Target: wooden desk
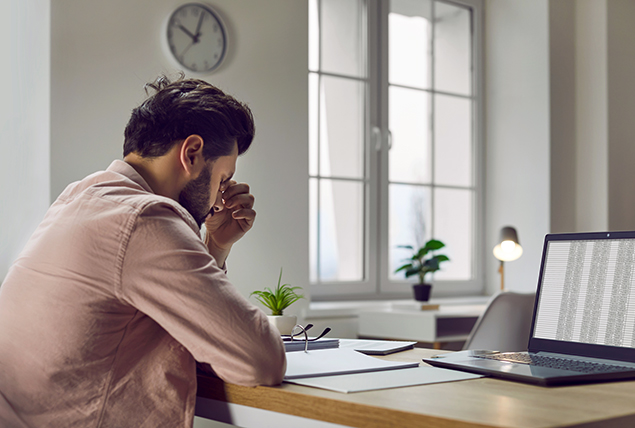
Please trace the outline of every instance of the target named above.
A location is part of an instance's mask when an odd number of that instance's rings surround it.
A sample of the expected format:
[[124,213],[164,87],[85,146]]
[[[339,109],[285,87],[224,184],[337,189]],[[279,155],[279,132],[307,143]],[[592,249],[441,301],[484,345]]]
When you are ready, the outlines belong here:
[[411,309],[393,308],[374,310],[360,311],[358,322],[358,337],[414,341],[432,344],[435,349],[440,349],[442,343],[465,341],[478,318],[486,308],[487,304],[470,304],[466,305],[441,305],[438,310],[417,310],[413,305]]
[[[385,427],[426,427],[449,428],[503,427],[536,428],[577,426],[586,428],[626,427],[635,426],[635,381],[547,388],[487,378],[463,381],[345,394],[285,383],[279,386],[250,388],[227,384],[215,378],[199,376],[198,396],[315,420],[362,428]],[[420,361],[422,357],[434,355],[440,351],[418,348],[380,358],[402,361]],[[270,426],[262,424],[254,426]]]

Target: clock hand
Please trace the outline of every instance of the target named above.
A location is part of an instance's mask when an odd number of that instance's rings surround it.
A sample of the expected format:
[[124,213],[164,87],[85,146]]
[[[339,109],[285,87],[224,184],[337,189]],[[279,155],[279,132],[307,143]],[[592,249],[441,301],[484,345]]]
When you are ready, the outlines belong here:
[[179,28],[191,38],[193,38],[192,39],[194,43],[198,42],[198,36],[193,35],[189,30],[182,25],[180,24],[179,23],[178,28]]
[[198,38],[200,35],[200,30],[205,12],[206,11],[201,11],[201,12],[197,26],[196,31],[196,36],[198,42]]
[[197,42],[193,41],[182,51],[180,55],[183,60],[185,53]]

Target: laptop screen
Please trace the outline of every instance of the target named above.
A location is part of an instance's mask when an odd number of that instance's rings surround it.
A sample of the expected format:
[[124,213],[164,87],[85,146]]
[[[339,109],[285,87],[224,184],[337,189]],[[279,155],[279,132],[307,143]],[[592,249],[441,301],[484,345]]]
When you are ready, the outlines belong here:
[[635,238],[631,232],[627,238],[623,233],[587,234],[591,239],[570,239],[560,237],[556,240],[546,240],[543,258],[543,267],[534,323],[533,338],[587,344],[626,348],[635,348]]

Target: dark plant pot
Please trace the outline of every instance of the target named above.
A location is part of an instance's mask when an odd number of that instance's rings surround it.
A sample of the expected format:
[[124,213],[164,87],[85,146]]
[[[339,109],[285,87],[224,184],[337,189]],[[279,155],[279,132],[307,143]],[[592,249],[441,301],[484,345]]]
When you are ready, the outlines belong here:
[[424,283],[422,284],[417,284],[413,285],[414,299],[417,301],[427,302],[429,300],[432,287],[432,285]]

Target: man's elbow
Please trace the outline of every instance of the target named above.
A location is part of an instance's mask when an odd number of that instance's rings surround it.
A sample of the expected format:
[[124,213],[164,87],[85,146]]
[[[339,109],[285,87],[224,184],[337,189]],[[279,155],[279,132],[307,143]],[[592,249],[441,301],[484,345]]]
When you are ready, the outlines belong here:
[[282,382],[286,371],[286,356],[284,352],[271,355],[265,361],[261,360],[253,366],[253,371],[252,376],[253,386],[263,385],[266,386],[278,385]]

